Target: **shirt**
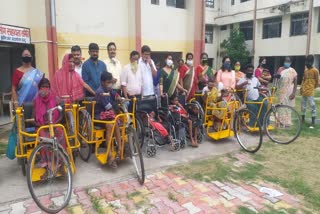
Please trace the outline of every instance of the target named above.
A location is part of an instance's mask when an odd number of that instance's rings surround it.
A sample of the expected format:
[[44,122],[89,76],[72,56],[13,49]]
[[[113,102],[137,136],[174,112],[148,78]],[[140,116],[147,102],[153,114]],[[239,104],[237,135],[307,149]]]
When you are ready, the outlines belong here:
[[[86,83],[95,91],[99,88],[100,84],[100,80],[102,72],[108,71],[104,62],[100,60],[98,60],[95,62],[90,59],[89,59],[85,61],[82,66],[82,77],[85,83]],[[89,92],[87,90],[86,92],[86,96],[91,96]]]
[[105,62],[108,72],[112,73],[113,77],[117,79],[117,81],[113,86],[114,89],[121,89],[120,77],[122,69],[122,67],[120,61],[114,58],[114,59],[107,58],[105,61]]
[[316,68],[312,67],[313,68],[307,69],[304,72],[302,83],[301,86],[301,95],[304,96],[314,96],[314,89],[318,87],[319,76],[319,72]]
[[[143,96],[147,96],[154,95],[154,92],[153,77],[151,68],[149,64],[144,62],[142,59],[143,58],[140,58],[138,63],[142,74],[142,78],[143,82],[142,83],[143,87],[142,90],[142,94]],[[153,68],[156,70],[156,69],[155,65],[153,61],[151,61],[152,63]]]
[[256,77],[252,77],[251,80],[245,77],[243,78],[242,78],[238,81],[237,85],[240,85],[245,82],[248,81],[248,82],[249,83],[242,88],[247,89],[247,100],[253,100],[253,101],[258,99],[259,97],[259,91],[254,87],[258,87],[260,86],[260,82],[259,81]]
[[126,86],[127,91],[128,95],[141,95],[142,89],[142,76],[141,71],[139,66],[137,66],[137,71],[135,72],[133,72],[131,64],[127,64],[129,65],[124,66],[123,70],[122,70],[120,78],[121,84],[121,86]]
[[81,78],[82,76],[82,64],[81,62],[79,66],[75,65],[75,70],[80,76]]
[[[116,91],[117,90],[112,90],[109,92],[106,91],[104,87],[100,86],[96,91],[95,100],[96,100],[95,111],[95,115],[94,115],[96,119],[100,119],[100,113],[107,110],[106,106],[107,107],[109,103],[113,106],[114,109],[117,104],[116,99],[119,95]],[[103,96],[102,93],[110,93],[110,95],[108,96]]]

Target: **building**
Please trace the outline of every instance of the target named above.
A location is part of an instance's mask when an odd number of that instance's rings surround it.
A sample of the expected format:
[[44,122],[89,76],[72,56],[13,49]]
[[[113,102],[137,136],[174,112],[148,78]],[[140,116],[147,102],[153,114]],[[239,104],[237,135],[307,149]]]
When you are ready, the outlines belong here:
[[284,56],[291,56],[293,60],[293,65],[299,73],[299,81],[304,70],[304,58],[306,54],[314,54],[316,57],[316,66],[319,67],[320,55],[320,0],[221,0],[206,0],[206,24],[205,28],[206,40],[205,49],[211,59],[213,59],[216,66],[221,65],[221,58],[224,54],[220,49],[220,44],[224,39],[228,38],[232,29],[238,28],[245,35],[247,47],[251,54],[253,63],[257,65],[260,56],[267,57],[267,61],[272,71],[276,70],[283,62]]
[[14,69],[21,63],[20,56],[22,47],[28,46],[34,55],[34,63],[36,67],[45,72],[47,77],[52,78],[55,72],[60,66],[63,55],[68,52],[73,45],[81,45],[84,60],[88,58],[88,44],[92,42],[98,43],[100,47],[100,59],[105,60],[107,56],[106,46],[110,41],[116,42],[118,59],[124,64],[129,63],[129,53],[133,50],[140,50],[141,46],[145,44],[150,46],[153,52],[152,58],[163,63],[165,55],[169,52],[173,54],[175,60],[183,58],[188,51],[195,54],[195,65],[200,62],[200,53],[206,51],[211,59],[210,63],[215,68],[221,67],[221,59],[223,52],[220,48],[220,43],[229,36],[231,28],[238,28],[245,33],[247,46],[256,65],[260,56],[266,56],[270,65],[275,69],[280,65],[284,55],[294,56],[294,64],[301,75],[303,69],[304,57],[306,53],[315,54],[317,58],[317,66],[319,65],[320,49],[320,0],[67,0],[30,0],[26,1],[16,0],[0,0],[0,68],[0,94],[11,91],[11,77]]

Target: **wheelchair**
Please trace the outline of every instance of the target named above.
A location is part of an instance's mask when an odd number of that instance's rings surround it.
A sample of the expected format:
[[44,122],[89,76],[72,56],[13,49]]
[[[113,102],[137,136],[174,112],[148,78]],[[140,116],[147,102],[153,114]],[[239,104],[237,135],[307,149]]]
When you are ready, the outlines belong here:
[[[68,135],[65,126],[59,123],[64,116],[62,107],[60,106],[47,110],[47,115],[49,119],[49,124],[38,127],[36,127],[35,120],[33,117],[33,103],[24,103],[23,105],[15,110],[15,118],[17,121],[17,138],[15,154],[21,167],[23,175],[27,176],[28,187],[32,197],[38,206],[43,210],[49,213],[55,213],[63,209],[68,203],[70,199],[72,191],[72,174],[74,174],[76,170],[74,159],[73,151],[77,149],[80,145],[76,139],[75,135]],[[60,118],[56,124],[52,124],[52,112],[59,109],[60,113]],[[61,200],[59,201],[52,200],[44,202],[43,195],[47,194],[49,198],[60,194]],[[53,185],[55,179],[59,180],[59,184]],[[60,144],[62,139],[65,143],[65,148]],[[73,140],[73,145],[69,142]],[[66,184],[62,183],[66,180]]]
[[[118,123],[122,142],[121,141],[122,146],[119,159],[124,162],[127,158],[131,159],[134,171],[140,184],[143,184],[145,179],[145,174],[143,158],[140,148],[138,136],[136,130],[136,125],[135,114],[127,112],[127,105],[124,103],[131,100],[124,99],[118,104],[120,113],[116,115],[115,119],[110,121],[95,119],[95,108],[96,102],[92,99],[87,99],[82,102],[83,106],[79,107],[78,116],[77,118],[78,128],[77,132],[80,143],[79,151],[81,159],[88,161],[93,150],[97,160],[103,165],[108,163],[108,158],[110,153],[112,158],[116,158],[119,144],[113,136],[115,129],[115,124]],[[106,125],[112,125],[109,141],[106,143]],[[109,93],[104,93],[103,96],[109,96]],[[136,102],[135,97],[132,102]],[[103,148],[104,144],[106,148]]]

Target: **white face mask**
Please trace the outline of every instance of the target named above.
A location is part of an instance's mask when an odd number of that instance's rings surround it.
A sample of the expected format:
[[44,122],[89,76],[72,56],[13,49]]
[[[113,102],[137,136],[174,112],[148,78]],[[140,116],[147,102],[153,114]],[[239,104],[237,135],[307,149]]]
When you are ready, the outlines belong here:
[[171,67],[173,63],[173,61],[169,59],[167,59],[166,62],[167,66]]
[[193,64],[193,60],[187,60],[186,64],[187,62],[187,65],[192,66]]

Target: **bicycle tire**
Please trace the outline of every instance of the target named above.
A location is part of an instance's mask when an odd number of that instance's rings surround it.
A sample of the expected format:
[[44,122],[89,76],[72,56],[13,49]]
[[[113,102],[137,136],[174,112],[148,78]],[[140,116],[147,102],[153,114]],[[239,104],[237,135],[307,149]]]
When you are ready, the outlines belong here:
[[140,148],[142,148],[144,143],[145,134],[144,125],[141,118],[137,115],[135,118],[136,130],[137,133],[140,146]]
[[[79,131],[80,133],[87,141],[91,141],[92,126],[91,117],[88,111],[84,109],[81,109],[79,112]],[[87,144],[81,137],[78,137],[80,143],[79,152],[80,158],[87,163],[90,158],[92,149],[92,145],[91,144]]]
[[72,111],[66,111],[65,114],[66,127],[67,135],[74,135],[75,131],[75,122],[76,122],[74,117],[72,113]]
[[[68,204],[70,200],[72,192],[72,173],[71,166],[69,158],[63,148],[60,145],[56,151],[54,151],[52,143],[43,142],[39,144],[38,144],[36,148],[32,151],[28,164],[27,175],[27,181],[29,190],[32,197],[35,202],[38,206],[39,208],[48,213],[56,213],[60,211],[65,208]],[[33,184],[32,178],[33,174],[33,167],[38,157],[37,156],[40,150],[45,147],[50,148],[55,152],[58,154],[58,160],[62,160],[64,164],[64,168],[63,168],[67,174],[68,186],[66,192],[65,189],[60,190],[51,195],[56,197],[58,194],[61,199],[61,192],[66,193],[66,197],[63,197],[63,201],[61,205],[55,208],[53,207],[56,202],[55,202],[54,198],[52,198],[46,194],[43,194],[39,196],[35,193],[35,188]],[[49,197],[49,201],[53,202],[47,207],[44,204],[49,202],[40,197]],[[45,180],[50,179],[51,176],[47,176],[49,177]],[[54,166],[56,164],[50,164]],[[46,173],[50,175],[50,172]],[[54,170],[56,173],[58,172]]]
[[[287,105],[279,104],[270,108],[266,114],[264,120],[264,129],[269,139],[276,143],[281,144],[288,144],[296,140],[300,136],[302,123],[299,114],[293,107]],[[270,125],[273,121],[275,124]],[[297,129],[293,130],[290,128],[295,128]]]
[[[234,134],[239,144],[244,150],[248,152],[253,153],[257,152],[260,148],[262,144],[263,136],[262,129],[259,120],[253,112],[248,109],[240,109],[240,110],[236,112],[233,124]],[[248,124],[250,120],[249,118],[251,114],[252,120],[255,120],[251,123],[255,124],[258,129],[258,130],[253,131],[253,130]],[[256,137],[258,138],[251,138],[255,135],[260,135]],[[252,143],[247,141],[251,140],[255,143]],[[250,147],[246,144],[253,145],[254,146]],[[247,134],[248,132],[248,135],[244,135]]]
[[[142,154],[138,140],[137,134],[135,129],[131,126],[130,126],[128,127],[127,128],[128,142],[130,150],[130,157],[133,163],[136,174],[137,175],[138,181],[141,185],[144,183],[145,179],[145,174],[144,163]],[[139,164],[137,164],[137,161],[135,157],[138,157]],[[140,170],[138,169],[138,165],[140,165]]]

